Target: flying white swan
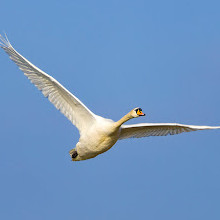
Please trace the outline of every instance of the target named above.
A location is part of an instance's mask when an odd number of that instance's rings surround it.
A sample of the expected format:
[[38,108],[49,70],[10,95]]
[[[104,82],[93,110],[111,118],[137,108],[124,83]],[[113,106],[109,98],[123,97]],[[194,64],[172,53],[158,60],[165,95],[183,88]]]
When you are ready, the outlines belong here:
[[0,45],[10,57],[18,66],[35,86],[42,91],[43,95],[48,98],[50,102],[68,118],[78,129],[80,133],[80,138],[74,149],[70,150],[70,155],[73,161],[78,161],[92,158],[108,150],[120,139],[133,138],[138,138],[152,136],[162,136],[178,134],[192,131],[210,129],[219,129],[220,127],[188,125],[172,123],[146,123],[127,125],[122,125],[127,121],[133,118],[145,115],[140,108],[135,108],[123,117],[117,122],[96,115],[92,112],[76,97],[72,94],[53,78],[35,66],[15,50],[10,43],[7,38],[3,38],[0,34]]

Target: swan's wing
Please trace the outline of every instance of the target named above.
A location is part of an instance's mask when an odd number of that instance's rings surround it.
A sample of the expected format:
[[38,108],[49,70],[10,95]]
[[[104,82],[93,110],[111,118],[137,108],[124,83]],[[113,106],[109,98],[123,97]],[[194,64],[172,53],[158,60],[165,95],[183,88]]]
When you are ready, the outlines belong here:
[[121,132],[119,138],[120,139],[133,138],[137,138],[153,136],[162,136],[179,134],[183,132],[188,132],[200,130],[213,129],[220,129],[220,126],[215,126],[217,127],[211,126],[206,126],[188,125],[172,123],[142,123],[140,124],[126,125],[122,125],[121,128]]
[[80,133],[94,121],[96,116],[77,98],[66,89],[57,81],[52,77],[47,74],[35,66],[15,50],[10,43],[7,38],[7,36],[5,40],[0,34],[0,45],[10,57],[11,61],[12,59],[24,73],[28,78],[38,89],[42,91],[43,95],[48,98],[51,103],[59,110],[79,129]]

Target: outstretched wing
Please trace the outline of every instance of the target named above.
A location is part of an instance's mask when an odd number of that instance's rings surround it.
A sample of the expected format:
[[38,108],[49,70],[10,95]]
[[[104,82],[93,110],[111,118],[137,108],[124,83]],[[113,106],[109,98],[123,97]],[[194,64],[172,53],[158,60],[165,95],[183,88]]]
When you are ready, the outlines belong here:
[[162,136],[179,134],[184,132],[188,132],[200,130],[213,129],[220,129],[220,126],[215,126],[217,127],[211,126],[206,126],[188,125],[172,123],[142,123],[140,124],[126,125],[122,125],[121,127],[121,131],[119,139],[133,138],[137,138],[153,136]]
[[10,43],[7,38],[7,36],[5,40],[0,34],[0,45],[10,57],[11,61],[12,59],[24,73],[33,84],[42,92],[45,97],[48,97],[49,101],[59,110],[79,129],[80,133],[90,125],[94,122],[96,116],[76,97],[72,94],[66,89],[56,80],[35,66],[15,50]]

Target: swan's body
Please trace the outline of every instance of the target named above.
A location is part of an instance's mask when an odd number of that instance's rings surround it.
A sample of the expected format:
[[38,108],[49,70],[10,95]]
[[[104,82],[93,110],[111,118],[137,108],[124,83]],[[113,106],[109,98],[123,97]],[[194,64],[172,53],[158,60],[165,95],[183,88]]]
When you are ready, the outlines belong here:
[[96,115],[89,110],[82,102],[67,90],[56,80],[32,64],[15,50],[11,45],[7,38],[5,40],[0,34],[0,45],[10,57],[19,67],[30,80],[49,100],[59,110],[77,127],[80,133],[80,138],[75,148],[69,151],[73,161],[78,161],[92,158],[110,149],[119,139],[132,138],[136,138],[152,136],[164,136],[170,134],[170,135],[199,130],[212,129],[219,129],[220,127],[187,125],[171,123],[152,124],[148,123],[128,125],[122,125],[127,121],[133,118],[145,115],[139,107],[132,110],[126,115],[116,122]]
[[87,131],[86,133],[82,133],[80,137],[79,141],[76,145],[76,150],[78,154],[78,155],[75,160],[83,160],[95,157],[99,154],[103,153],[111,148],[117,141],[119,137],[120,133],[120,127],[115,126],[115,122],[111,120],[100,117],[96,121]]

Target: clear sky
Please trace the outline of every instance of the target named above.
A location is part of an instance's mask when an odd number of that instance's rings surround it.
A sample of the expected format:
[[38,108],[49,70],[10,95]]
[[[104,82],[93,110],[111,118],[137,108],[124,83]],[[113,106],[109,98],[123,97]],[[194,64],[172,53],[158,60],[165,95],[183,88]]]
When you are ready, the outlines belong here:
[[[220,2],[212,0],[161,1],[123,0],[103,1],[99,0],[71,1],[22,1],[1,0],[0,24],[1,34],[5,31],[15,49],[41,69],[54,77],[76,96],[96,114],[115,120],[119,119],[134,107],[141,107],[148,116],[132,120],[128,123],[155,122],[175,122],[202,125],[220,125]],[[5,53],[1,49],[0,54],[1,91],[0,126],[1,145],[0,150],[0,219],[33,220],[63,219],[98,220],[124,219],[177,220],[220,220],[220,131],[202,131],[166,137],[154,137],[119,141],[111,150],[91,160],[75,163],[71,161],[68,152],[77,143],[79,136],[77,129],[32,85]]]

